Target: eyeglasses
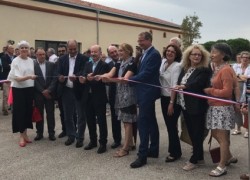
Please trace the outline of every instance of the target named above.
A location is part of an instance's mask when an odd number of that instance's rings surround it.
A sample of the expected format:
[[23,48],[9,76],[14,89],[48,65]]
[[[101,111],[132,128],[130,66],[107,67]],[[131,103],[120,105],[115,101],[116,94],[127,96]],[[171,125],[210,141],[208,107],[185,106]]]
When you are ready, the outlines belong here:
[[191,54],[189,55],[201,57],[203,56],[200,54]]
[[166,53],[170,53],[175,54],[177,53],[175,51],[167,50]]
[[60,50],[57,52],[65,52],[65,50]]
[[250,59],[250,57],[241,57],[243,60],[243,58],[248,59]]

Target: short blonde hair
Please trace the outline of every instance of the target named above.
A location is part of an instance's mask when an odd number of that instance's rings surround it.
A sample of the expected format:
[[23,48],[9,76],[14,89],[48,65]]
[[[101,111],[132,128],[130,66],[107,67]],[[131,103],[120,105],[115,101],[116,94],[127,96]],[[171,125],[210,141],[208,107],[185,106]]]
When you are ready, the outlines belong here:
[[186,72],[191,66],[191,62],[189,57],[192,52],[193,49],[199,49],[201,52],[202,56],[200,64],[197,66],[198,68],[201,67],[208,67],[209,63],[209,59],[210,55],[208,51],[204,48],[204,46],[197,44],[193,45],[192,45],[188,47],[187,48],[184,52],[183,55],[182,66]]

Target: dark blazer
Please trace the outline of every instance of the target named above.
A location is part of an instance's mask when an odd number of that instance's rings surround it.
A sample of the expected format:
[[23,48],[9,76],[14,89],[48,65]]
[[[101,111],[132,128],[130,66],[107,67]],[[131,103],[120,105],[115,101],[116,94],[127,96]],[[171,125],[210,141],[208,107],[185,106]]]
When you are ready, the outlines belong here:
[[[87,81],[87,86],[89,90],[90,88],[93,95],[92,97],[93,102],[95,105],[102,104],[106,104],[107,102],[107,97],[105,83],[101,82],[103,81],[98,81],[92,80],[94,81]],[[100,75],[109,72],[109,68],[108,64],[100,60],[95,69],[94,72],[92,72],[92,68],[93,64],[92,62],[88,62],[84,70],[84,76],[86,76],[90,73],[93,73],[93,75]]]
[[[207,68],[196,68],[193,73],[192,73],[188,79],[186,85],[185,83],[186,89],[183,91],[191,92],[204,95],[203,89],[209,87],[210,79],[211,75],[211,71]],[[184,95],[185,105],[187,112],[191,114],[199,114],[204,113],[206,112],[208,107],[207,101],[208,100],[195,97],[188,95]],[[185,72],[183,68],[179,76],[177,84],[180,85],[182,79],[185,74]]]
[[46,79],[44,79],[42,72],[42,71],[37,60],[34,60],[34,67],[35,75],[39,76],[35,79],[35,89],[36,91],[41,93],[46,89],[48,89],[53,97],[55,96],[56,85],[57,81],[56,74],[56,68],[55,64],[51,62],[45,61],[46,73]]
[[[66,54],[58,59],[58,66],[57,70],[58,76],[62,75],[64,76],[68,76],[69,70],[69,54]],[[86,62],[88,62],[88,57],[78,53],[76,57],[75,65],[73,74],[74,73],[77,76],[82,75]],[[85,85],[80,83],[78,77],[73,83],[73,87],[74,93],[77,99],[80,99],[82,96],[83,92],[85,92]],[[59,81],[58,86],[58,92],[57,90],[58,96],[61,96],[65,87],[67,81],[67,77],[63,83],[60,83]]]
[[[132,80],[141,82],[151,84],[158,86],[160,86],[159,77],[159,71],[161,63],[161,56],[159,52],[153,47],[148,51],[148,52],[139,66],[138,69],[137,75],[134,76],[129,79]],[[160,96],[160,88],[142,84],[136,84],[136,89],[137,99],[138,103],[144,102],[153,101],[159,98]]]
[[[4,56],[3,54],[1,58],[2,64],[2,77],[3,79],[7,79],[7,77],[10,71],[10,65],[12,62],[12,61],[8,54],[4,54]],[[13,56],[14,58],[16,57],[14,56]]]

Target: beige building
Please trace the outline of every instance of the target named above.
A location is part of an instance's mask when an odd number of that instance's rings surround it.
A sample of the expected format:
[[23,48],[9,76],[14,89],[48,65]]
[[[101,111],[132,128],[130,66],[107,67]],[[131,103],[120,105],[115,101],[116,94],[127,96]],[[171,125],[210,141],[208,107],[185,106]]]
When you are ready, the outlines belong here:
[[2,48],[8,40],[14,40],[15,44],[21,40],[27,40],[33,47],[43,47],[45,48],[52,47],[56,48],[60,42],[65,42],[70,39],[76,39],[79,43],[80,52],[84,51],[93,44],[99,44],[105,49],[111,44],[120,44],[125,42],[135,46],[137,45],[137,38],[139,33],[145,31],[150,31],[153,35],[153,44],[160,52],[165,47],[170,38],[176,36],[181,37],[181,31],[179,25],[155,18],[112,8],[96,4],[78,0],[48,0],[44,1],[26,0],[0,0],[0,20],[1,24],[0,45]]

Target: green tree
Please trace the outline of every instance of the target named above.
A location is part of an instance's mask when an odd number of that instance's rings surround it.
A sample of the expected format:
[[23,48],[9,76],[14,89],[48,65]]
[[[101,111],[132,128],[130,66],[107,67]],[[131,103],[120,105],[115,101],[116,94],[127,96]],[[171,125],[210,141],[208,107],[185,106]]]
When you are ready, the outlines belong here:
[[210,52],[211,50],[211,46],[217,42],[214,41],[209,41],[203,44],[203,46],[204,46],[206,50]]
[[199,39],[201,38],[200,31],[200,27],[202,27],[203,23],[199,21],[199,17],[198,16],[194,14],[193,16],[186,16],[183,20],[181,26],[182,34],[183,32],[182,39],[184,48],[188,47],[189,46],[193,43],[195,39]]
[[209,41],[203,44],[206,49],[210,52],[211,50],[211,46],[216,43],[219,43],[224,42],[230,45],[230,46],[232,50],[232,60],[236,60],[236,55],[241,52],[244,51],[249,51],[250,53],[250,41],[246,39],[240,38],[236,38],[238,39],[233,39],[225,40],[221,39],[216,41]]
[[232,59],[235,60],[236,60],[235,58],[237,54],[243,51],[249,51],[250,53],[250,44],[249,40],[241,38],[236,38],[238,39],[231,39],[227,40],[227,43],[231,46],[232,50],[232,57],[233,55]]

